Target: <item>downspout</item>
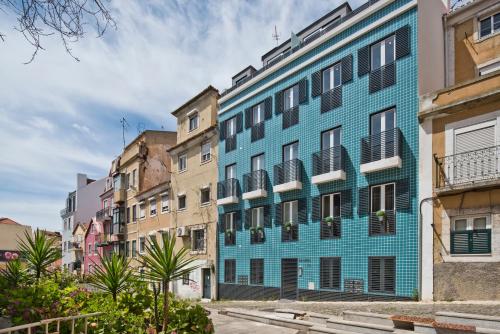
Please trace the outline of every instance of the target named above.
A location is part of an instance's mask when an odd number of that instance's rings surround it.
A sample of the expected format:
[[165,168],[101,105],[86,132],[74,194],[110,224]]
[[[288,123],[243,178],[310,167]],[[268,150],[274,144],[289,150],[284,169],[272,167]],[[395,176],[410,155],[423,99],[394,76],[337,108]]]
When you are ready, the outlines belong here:
[[[433,196],[432,197],[428,197],[421,200],[419,206],[419,293],[419,299],[421,302],[422,298],[422,262],[423,264],[422,255],[422,245],[423,241],[422,237],[423,233],[423,222],[422,207],[425,202],[431,201],[433,202],[437,197]],[[434,230],[434,214],[433,216],[431,225]],[[433,250],[432,255],[434,251],[434,247]]]

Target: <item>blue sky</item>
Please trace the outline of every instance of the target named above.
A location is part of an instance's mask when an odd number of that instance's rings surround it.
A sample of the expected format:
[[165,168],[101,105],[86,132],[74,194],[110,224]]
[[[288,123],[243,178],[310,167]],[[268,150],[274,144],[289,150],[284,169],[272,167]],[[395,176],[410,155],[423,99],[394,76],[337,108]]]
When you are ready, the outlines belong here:
[[[104,38],[96,38],[96,33],[90,28],[85,38],[72,46],[73,53],[82,61],[77,62],[66,54],[58,38],[49,36],[42,41],[45,48],[30,65],[22,65],[30,58],[32,50],[19,33],[14,30],[15,18],[0,10],[0,32],[7,35],[5,42],[0,43],[0,217],[7,216],[23,224],[55,230],[61,230],[59,212],[63,207],[66,194],[75,188],[76,172],[86,173],[94,179],[107,175],[112,159],[120,153],[122,142],[120,119],[125,117],[130,125],[125,138],[130,142],[137,134],[137,128],[175,130],[175,121],[170,112],[211,83],[220,90],[230,86],[230,78],[249,64],[260,67],[260,56],[276,45],[272,35],[275,24],[283,40],[289,37],[291,31],[298,31],[343,2],[339,0],[310,0],[304,1],[284,0],[250,1],[223,0],[205,1],[114,0],[109,3],[117,23],[117,30],[108,30]],[[351,6],[356,9],[364,0],[350,0]]]

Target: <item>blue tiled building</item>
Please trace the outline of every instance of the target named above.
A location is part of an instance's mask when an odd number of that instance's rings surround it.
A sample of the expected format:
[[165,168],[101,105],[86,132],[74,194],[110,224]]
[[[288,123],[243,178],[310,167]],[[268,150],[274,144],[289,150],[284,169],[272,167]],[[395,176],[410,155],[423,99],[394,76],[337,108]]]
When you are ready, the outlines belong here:
[[220,127],[218,202],[219,207],[218,270],[219,298],[228,299],[368,300],[389,299],[411,299],[419,290],[418,148],[418,126],[417,3],[409,0],[371,1],[352,11],[346,2],[262,57],[264,67],[258,71],[250,66],[233,77],[233,85],[220,99],[219,123]]

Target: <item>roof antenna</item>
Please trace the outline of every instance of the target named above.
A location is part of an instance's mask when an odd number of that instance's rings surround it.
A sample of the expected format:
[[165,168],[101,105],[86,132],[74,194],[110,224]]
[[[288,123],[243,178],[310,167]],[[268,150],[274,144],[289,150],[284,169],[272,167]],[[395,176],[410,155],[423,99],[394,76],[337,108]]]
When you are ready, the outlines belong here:
[[129,127],[129,123],[127,121],[123,116],[120,120],[120,122],[122,126],[122,130],[123,146],[125,150],[125,132],[128,128]]
[[273,39],[277,40],[276,41],[276,45],[278,46],[279,44],[280,34],[278,33],[276,25],[275,26],[274,33],[272,35]]

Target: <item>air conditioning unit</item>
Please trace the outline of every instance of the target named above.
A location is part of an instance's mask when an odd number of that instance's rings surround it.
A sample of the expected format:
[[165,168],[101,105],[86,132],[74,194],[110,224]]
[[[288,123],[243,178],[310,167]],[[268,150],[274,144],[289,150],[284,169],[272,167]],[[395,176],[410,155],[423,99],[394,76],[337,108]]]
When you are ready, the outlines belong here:
[[176,229],[176,233],[177,237],[185,237],[189,236],[189,228],[185,227],[179,227]]

